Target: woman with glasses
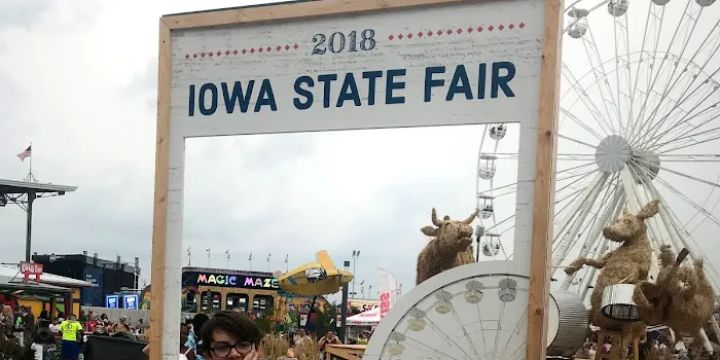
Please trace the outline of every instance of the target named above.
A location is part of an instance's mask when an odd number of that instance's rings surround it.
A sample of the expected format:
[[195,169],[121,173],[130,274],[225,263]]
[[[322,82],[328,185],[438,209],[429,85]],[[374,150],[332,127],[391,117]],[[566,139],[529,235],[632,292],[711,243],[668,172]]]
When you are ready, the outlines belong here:
[[238,312],[230,311],[223,311],[216,314],[204,324],[200,332],[200,338],[202,342],[202,350],[206,359],[211,360],[260,360],[258,349],[261,338],[260,332],[255,323],[246,316]]

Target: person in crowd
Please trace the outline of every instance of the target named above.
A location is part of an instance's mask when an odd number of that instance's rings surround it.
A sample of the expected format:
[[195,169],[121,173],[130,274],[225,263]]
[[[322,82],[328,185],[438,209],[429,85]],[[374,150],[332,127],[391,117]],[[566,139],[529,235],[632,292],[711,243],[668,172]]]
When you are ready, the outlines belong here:
[[205,323],[200,332],[200,338],[202,342],[201,349],[206,359],[213,360],[259,360],[260,354],[258,350],[261,337],[260,331],[254,322],[245,315],[241,313],[232,311],[223,311],[216,314]]
[[84,310],[80,310],[78,321],[81,323],[85,323],[87,320],[87,318]]
[[20,306],[17,310],[14,315],[14,319],[13,328],[14,336],[17,340],[20,346],[24,346],[24,336],[26,325],[25,321],[27,313],[24,306]]
[[187,340],[184,344],[187,348],[191,349],[197,360],[205,360],[203,355],[198,349],[200,346],[200,332],[203,326],[210,318],[205,314],[199,313],[201,314],[196,314],[190,322],[189,328],[190,332]]
[[26,325],[24,331],[24,338],[29,339],[33,339],[36,333],[36,319],[31,307],[27,306],[25,309],[24,315],[25,319],[25,323]]
[[318,346],[320,351],[324,351],[327,344],[342,344],[342,342],[337,336],[334,331],[328,331],[325,336],[322,337],[318,342]]
[[59,333],[61,328],[60,327],[61,319],[57,318],[54,318],[49,326],[50,331],[53,333]]
[[118,323],[114,325],[114,333],[117,334],[122,333],[126,333],[130,331],[130,328],[128,322],[128,318],[125,316],[121,316]]
[[100,317],[101,320],[104,321],[108,321],[108,315],[106,313],[102,313]]
[[80,351],[80,347],[78,342],[79,336],[83,329],[80,323],[76,319],[74,314],[69,314],[67,319],[60,324],[62,335],[62,343],[61,352],[63,360],[77,360]]
[[196,358],[193,350],[185,345],[187,341],[190,334],[190,327],[184,324],[181,324],[180,331],[180,353],[179,360],[195,360]]
[[49,314],[47,310],[43,309],[38,317],[38,319],[47,320],[49,321],[50,319]]
[[141,317],[138,321],[136,328],[138,330],[138,334],[143,334],[145,331],[145,326],[144,321]]
[[12,309],[9,305],[4,305],[0,314],[0,331],[1,329],[0,336],[5,336],[8,332],[13,333],[14,331],[14,314]]
[[357,342],[358,345],[367,345],[369,341],[369,332],[366,330],[362,330],[364,331],[361,331],[358,337]]
[[294,345],[297,347],[308,346],[308,344],[313,342],[312,338],[310,338],[307,334],[305,330],[306,329],[301,328],[296,331],[296,334],[294,338]]

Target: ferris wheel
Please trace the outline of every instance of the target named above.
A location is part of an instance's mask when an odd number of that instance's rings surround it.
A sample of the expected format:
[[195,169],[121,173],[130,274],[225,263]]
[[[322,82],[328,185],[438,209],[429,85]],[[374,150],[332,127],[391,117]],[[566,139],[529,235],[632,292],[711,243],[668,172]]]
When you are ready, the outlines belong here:
[[[615,246],[602,236],[602,228],[620,215],[623,209],[636,210],[654,198],[662,202],[660,214],[646,221],[654,249],[668,243],[676,250],[687,248],[693,258],[705,257],[720,234],[720,5],[713,0],[578,0],[566,2],[564,31],[553,246],[553,298],[551,302],[551,325],[560,323],[558,311],[580,312],[581,303],[588,297],[598,272],[589,266],[569,277],[561,270],[576,257],[600,257]],[[396,359],[434,358],[445,359],[523,359],[525,334],[514,331],[522,320],[523,305],[502,300],[509,282],[520,293],[527,282],[520,276],[494,270],[502,261],[482,261],[512,259],[516,182],[506,180],[517,175],[517,144],[519,124],[483,125],[477,161],[477,207],[480,213],[477,231],[479,263],[473,265],[478,275],[469,279],[468,270],[454,269],[429,280],[400,303],[381,327],[382,333],[369,345],[369,358]],[[705,269],[717,292],[720,275],[710,259],[705,259]],[[550,329],[551,341],[570,332]],[[418,341],[431,348],[418,352]],[[478,300],[472,290],[480,290],[482,300]],[[431,345],[421,339],[437,339]],[[715,334],[720,334],[720,328],[714,323]]]

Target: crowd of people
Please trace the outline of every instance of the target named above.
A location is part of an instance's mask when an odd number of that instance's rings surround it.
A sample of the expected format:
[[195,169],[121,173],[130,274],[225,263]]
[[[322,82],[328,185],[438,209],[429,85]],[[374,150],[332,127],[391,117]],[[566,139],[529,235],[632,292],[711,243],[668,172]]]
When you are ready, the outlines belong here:
[[[244,359],[249,360],[269,359],[276,360],[316,360],[321,358],[329,345],[343,343],[338,335],[333,331],[328,331],[318,337],[301,328],[294,331],[262,335],[256,323],[246,315],[235,311],[226,311],[214,314],[210,317],[204,314],[198,314],[181,325],[178,358],[182,360]],[[37,318],[31,308],[19,306],[15,309],[5,305],[0,313],[0,337],[22,347],[52,347],[60,359],[77,360],[84,351],[89,336],[111,336],[143,341],[150,328],[141,320],[132,325],[126,317],[122,317],[116,322],[111,322],[106,314],[96,315],[91,311],[86,314],[82,311],[79,316],[59,313],[52,320],[44,310]],[[367,342],[370,333],[362,332],[357,342],[362,344]],[[150,351],[146,346],[144,353]]]
[[[678,340],[672,345],[666,336],[659,336],[651,339],[645,339],[640,343],[639,354],[639,359],[656,360],[687,360],[699,358],[698,354],[692,352],[697,350],[687,344],[685,340]],[[574,359],[581,360],[590,359],[588,360],[599,359],[604,354],[609,354],[612,348],[610,339],[607,339],[601,344],[588,338],[575,355]]]
[[[326,350],[328,345],[343,343],[335,331],[328,331],[318,338],[301,328],[289,333],[285,332],[262,335],[254,321],[244,314],[234,311],[226,311],[217,313],[211,317],[204,314],[199,314],[181,325],[180,336],[179,359],[184,360],[243,359],[257,359],[260,353],[262,359],[283,360],[318,360]],[[368,333],[362,333],[361,338],[367,339]]]
[[120,317],[117,322],[110,321],[107,314],[95,315],[93,311],[86,313],[81,311],[79,317],[71,314],[58,313],[56,317],[51,319],[47,311],[43,311],[36,317],[30,307],[19,306],[15,309],[5,304],[0,313],[0,338],[18,345],[23,348],[28,347],[49,348],[58,349],[62,359],[77,360],[83,350],[89,336],[111,336],[124,337],[136,340],[142,340],[147,327],[141,318],[136,324],[131,324],[127,317]]

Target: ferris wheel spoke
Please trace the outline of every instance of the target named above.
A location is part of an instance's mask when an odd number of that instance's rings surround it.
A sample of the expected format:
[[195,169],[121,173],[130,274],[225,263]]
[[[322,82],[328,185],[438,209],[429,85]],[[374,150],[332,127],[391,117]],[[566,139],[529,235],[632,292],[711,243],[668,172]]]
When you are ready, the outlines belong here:
[[720,139],[720,135],[713,133],[713,135],[700,141],[696,141],[690,144],[688,144],[671,148],[664,151],[661,153],[667,153],[678,150],[690,147],[695,146]]
[[493,359],[497,357],[498,344],[500,336],[501,331],[503,330],[502,327],[502,320],[505,312],[506,306],[506,302],[502,302],[502,303],[499,315],[498,325],[497,332],[495,337],[495,341],[493,349],[493,354],[491,358],[493,358]]
[[[684,97],[688,90],[698,79],[717,52],[720,44],[720,19],[699,45],[697,49],[690,59],[686,62],[680,75],[674,79],[672,83],[667,90],[663,94],[667,96],[674,87],[682,81],[686,83],[681,93],[680,98]],[[688,71],[690,66],[695,65],[697,59],[703,52],[711,51],[699,68],[689,69],[693,71]],[[668,114],[664,117],[669,117],[676,108],[674,105],[677,101],[668,104]],[[679,63],[684,62],[681,54],[675,67],[677,70]],[[651,117],[658,113],[659,106],[658,106],[650,116]],[[661,97],[659,105],[662,104],[668,97]],[[712,38],[714,42],[708,46],[705,44]]]
[[[577,98],[574,102],[580,101],[581,103],[590,114],[595,122],[606,135],[613,134],[612,125],[606,115],[596,103],[591,94],[590,89],[583,86],[582,79],[577,77],[569,66],[564,62],[562,62],[561,71],[562,76],[570,83],[570,88],[575,94]],[[563,96],[563,98],[568,95],[569,91],[568,89]],[[600,140],[603,136],[597,135]]]
[[558,134],[558,137],[564,139],[583,145],[591,148],[594,149],[597,147],[588,143],[562,134]]
[[616,103],[614,95],[608,79],[608,73],[603,62],[592,31],[592,27],[589,25],[586,36],[581,37],[585,52],[586,58],[589,64],[599,92],[602,99],[602,104],[605,111],[607,122],[610,127],[611,133],[616,133],[620,130],[615,128],[614,121],[620,123],[617,117],[619,104]]
[[440,351],[425,344],[411,337],[406,337],[406,338],[420,347],[426,350],[441,356],[444,358],[454,360],[462,360],[464,359],[459,359],[455,357]]
[[488,231],[493,230],[497,228],[501,225],[515,218],[515,214],[513,214],[500,221],[495,223],[491,226],[485,229],[485,231]]
[[[637,147],[649,147],[658,150],[668,144],[671,144],[677,141],[690,138],[710,132],[719,128],[697,130],[715,122],[717,117],[720,116],[720,100],[717,103],[711,104],[699,112],[687,119],[682,129],[685,134],[686,135],[673,137],[668,140],[662,141],[668,137],[673,136],[671,132],[662,133],[654,139],[638,144]],[[689,120],[694,120],[699,117],[700,122],[692,125]]]
[[[698,21],[702,14],[703,8],[698,6],[696,10],[695,8],[690,8],[691,11],[695,10],[696,14],[688,13],[687,7],[680,25],[677,30],[683,29],[685,33],[680,35],[681,41],[679,54],[671,53],[669,49],[673,46],[674,38],[671,42],[665,56],[674,58],[674,65],[672,68],[672,73],[664,81],[665,84],[661,93],[662,95],[648,117],[648,120],[652,119],[657,113],[663,104],[668,95],[681,78],[681,76],[675,77],[682,60],[687,49],[691,38],[697,27]],[[694,53],[689,62],[692,63],[700,50],[698,47],[698,50]],[[683,21],[688,18],[691,23],[683,26]],[[711,33],[709,33],[705,39],[705,41],[710,37]]]
[[[700,247],[694,239],[692,234],[688,232],[686,228],[681,226],[681,222],[671,207],[666,207],[665,210],[669,216],[671,226],[677,235],[681,242],[682,246],[691,250],[691,257],[694,258],[698,256],[702,258],[706,258],[700,250],[699,252]],[[711,275],[712,283],[717,292],[720,276],[720,274],[714,266],[712,262],[706,261],[705,266]],[[653,183],[649,183],[649,188],[653,190],[657,195],[659,199],[664,202],[664,198],[656,188]],[[665,187],[672,186],[662,179],[660,183]]]
[[[716,189],[714,187],[708,196],[707,195],[703,201],[702,207],[706,208],[710,200]],[[689,219],[683,224],[683,228],[687,229],[694,219],[698,217],[700,213],[697,212]],[[706,218],[702,218],[691,229],[687,230],[691,234],[708,219]],[[710,213],[714,213],[720,203],[720,196],[718,196],[714,204],[709,211]],[[720,183],[720,172],[714,181]]]
[[[645,22],[639,54],[639,62],[635,69],[634,81],[632,81],[632,89],[630,97],[630,105],[628,113],[628,125],[624,132],[629,135],[634,129],[636,123],[630,120],[635,119],[634,113],[635,99],[640,81],[640,71],[646,52],[649,53],[646,49],[646,45],[655,45],[655,50],[657,47],[657,41],[652,41],[656,38],[659,38],[659,30],[656,25],[661,17],[662,16],[657,14],[658,8],[651,0],[648,4],[648,9]],[[652,26],[653,31],[649,32]],[[630,52],[628,49],[628,55]]]
[[462,320],[454,307],[451,302],[450,307],[457,321],[460,325],[462,329],[463,335],[465,339],[468,343],[472,349],[473,352],[477,359],[481,358],[474,343],[472,339],[468,333]]
[[520,321],[518,321],[513,329],[510,333],[503,349],[503,353],[507,353],[508,347],[510,343],[513,338],[513,334],[516,334],[527,322],[527,313],[528,309],[526,306],[525,309],[520,317],[519,316]]
[[[581,102],[591,115],[594,121],[598,126],[600,131],[602,131],[606,136],[614,132],[609,127],[608,121],[600,112],[600,111],[587,95],[587,91],[583,89],[576,89],[581,86],[578,84],[571,87],[575,90],[579,92]],[[598,140],[602,140],[604,136],[598,133],[566,108],[561,106],[561,114],[568,118],[580,126],[590,134],[597,138]]]
[[[673,35],[663,56],[658,69],[655,73],[646,89],[646,93],[649,94],[654,90],[656,86],[667,60],[671,54],[671,51],[679,32],[683,27],[682,25],[688,17],[688,11],[692,2],[688,1],[679,24],[675,29]],[[640,119],[640,125],[639,129],[643,129],[646,121],[644,115],[646,110],[649,105],[648,102],[649,96],[646,96],[640,109],[638,119]],[[657,48],[649,62],[654,63],[657,51]],[[643,130],[638,130],[635,134],[642,134]],[[664,8],[663,10],[663,17],[664,15]]]
[[[609,175],[603,172],[602,178],[598,181],[599,187],[590,199],[583,202],[577,212],[578,215],[575,223],[566,231],[567,226],[563,224],[563,230],[555,234],[555,239],[564,234],[563,241],[559,241],[556,250],[552,253],[557,254],[553,260],[553,266],[557,266],[561,264],[572,249],[574,249],[579,239],[579,234],[586,234],[588,230],[599,220],[600,215],[600,211],[594,213],[598,197],[604,190],[604,194],[598,204],[600,208],[607,204],[609,199],[610,195],[614,193],[608,181]],[[589,245],[587,243],[583,246]]]
[[631,55],[629,33],[629,16],[626,15],[621,17],[615,17],[614,25],[615,41],[616,65],[616,81],[618,100],[618,113],[619,131],[625,134],[632,118],[632,102],[633,80],[631,68]]
[[452,344],[458,349],[465,355],[465,359],[467,359],[469,355],[458,343],[442,330],[442,327],[438,326],[430,317],[425,317],[426,320],[430,323],[431,327],[436,334],[441,336],[445,338],[445,340]]
[[698,211],[705,215],[708,219],[712,221],[718,225],[720,225],[720,219],[716,218],[714,215],[704,208],[688,197],[682,192],[670,184],[665,180],[662,177],[656,176],[656,180],[665,187]]
[[662,154],[658,156],[663,163],[668,162],[687,162],[694,163],[703,162],[720,163],[720,154]]
[[720,183],[716,183],[690,175],[662,166],[637,158],[635,158],[630,161],[637,163],[639,165],[656,167],[661,170],[692,180],[706,184],[711,186],[720,188]]
[[646,93],[650,93],[650,85],[656,68],[653,64],[655,60],[659,45],[661,28],[665,18],[665,6],[657,6],[652,2],[648,2],[649,6],[644,30],[643,31],[643,39],[639,56],[639,62],[636,68],[636,73],[633,92],[631,97],[631,101],[633,105],[633,112],[630,114],[631,124],[628,135],[631,139],[634,136],[637,126],[641,124],[639,120],[644,108],[647,97],[636,112],[635,100],[639,90],[637,85],[641,83],[640,79],[640,69],[644,68],[645,87]]
[[[695,90],[689,95],[676,102],[673,106],[669,113],[664,116],[656,122],[654,128],[648,129],[646,135],[651,133],[654,135],[650,136],[644,135],[634,142],[640,142],[648,138],[652,141],[652,136],[653,136],[658,133],[662,125],[666,123],[669,124],[664,129],[671,129],[674,127],[687,123],[689,118],[691,118],[694,114],[696,109],[702,108],[702,104],[714,94],[720,87],[720,85],[710,82],[713,76],[709,76],[705,81],[701,82]],[[693,98],[695,94],[698,94],[699,100],[695,101],[695,103],[687,106],[690,110],[689,111],[683,110],[682,104]],[[672,119],[670,116],[676,114],[675,109],[684,113],[676,119]],[[696,92],[704,86],[704,92],[700,93]],[[718,72],[720,68],[718,68],[713,75]],[[712,85],[709,87],[704,85]]]

